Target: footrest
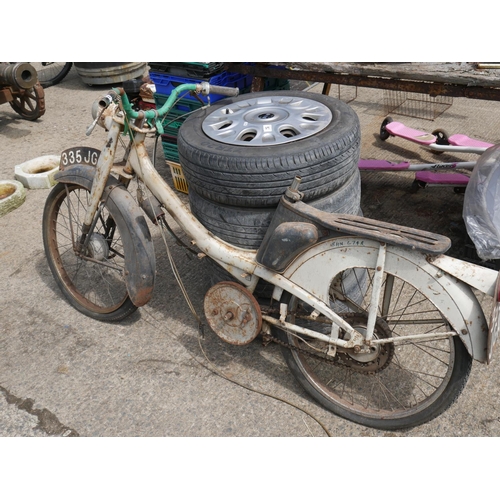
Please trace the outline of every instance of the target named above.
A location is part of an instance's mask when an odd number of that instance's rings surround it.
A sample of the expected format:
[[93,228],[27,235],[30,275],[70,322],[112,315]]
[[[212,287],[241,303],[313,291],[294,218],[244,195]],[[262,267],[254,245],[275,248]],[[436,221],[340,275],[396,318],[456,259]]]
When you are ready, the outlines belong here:
[[460,187],[465,186],[468,184],[470,178],[466,175],[457,173],[438,173],[426,171],[420,171],[415,174],[415,180],[421,182],[428,184],[435,185],[444,185]]
[[400,246],[432,254],[443,254],[451,247],[451,240],[444,236],[429,232],[366,218],[359,216],[327,213],[301,202],[291,203],[285,202],[289,208],[324,228],[346,235],[360,236],[382,242]]
[[436,142],[436,136],[430,133],[410,128],[399,122],[395,122],[393,121],[385,125],[385,129],[392,135],[404,138],[422,145],[428,145],[432,144]]

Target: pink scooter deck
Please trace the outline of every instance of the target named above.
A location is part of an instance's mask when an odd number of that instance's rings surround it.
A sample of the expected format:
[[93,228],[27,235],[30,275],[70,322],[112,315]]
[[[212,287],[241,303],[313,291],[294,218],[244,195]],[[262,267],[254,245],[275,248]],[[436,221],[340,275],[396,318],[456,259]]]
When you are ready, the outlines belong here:
[[415,180],[421,182],[425,183],[427,185],[444,185],[461,187],[465,187],[469,181],[469,177],[465,175],[456,173],[444,174],[446,173],[437,173],[425,171],[420,171],[415,174]]
[[462,134],[454,134],[448,138],[448,142],[452,145],[456,146],[473,147],[483,147],[488,148],[493,146],[493,144],[474,139]]
[[395,171],[408,170],[410,163],[408,162],[395,163],[384,160],[370,160],[360,159],[358,163],[358,168],[361,170],[370,170],[391,171]]
[[[391,135],[403,138],[422,145],[428,145],[435,144],[437,138],[432,134],[405,126],[403,123],[394,121],[385,125],[385,128]],[[453,146],[481,148],[488,148],[494,145],[493,144],[471,138],[463,134],[454,134],[448,138],[449,144]]]
[[426,145],[432,144],[436,142],[436,137],[432,134],[405,126],[405,125],[399,122],[394,121],[385,125],[385,129],[392,135],[404,138],[419,144]]

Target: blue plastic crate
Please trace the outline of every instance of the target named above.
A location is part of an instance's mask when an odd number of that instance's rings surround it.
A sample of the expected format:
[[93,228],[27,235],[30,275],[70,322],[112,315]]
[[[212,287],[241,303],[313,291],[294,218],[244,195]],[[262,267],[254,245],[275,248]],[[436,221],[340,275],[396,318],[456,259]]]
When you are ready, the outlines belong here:
[[[206,79],[196,79],[188,78],[162,73],[150,72],[150,77],[155,85],[157,93],[166,95],[170,95],[175,88],[182,84],[189,83],[199,83],[202,81],[206,81],[213,85],[223,86],[227,87],[243,89],[251,85],[252,79],[252,75],[244,75],[236,73],[231,73],[226,71]],[[215,102],[226,97],[216,94],[210,94],[210,102]],[[208,97],[200,94],[199,97],[205,104],[208,103]],[[187,93],[182,99],[198,100],[194,97]]]
[[224,63],[222,62],[149,62],[150,70],[156,73],[165,73],[171,75],[177,75],[186,78],[208,78],[223,71]]

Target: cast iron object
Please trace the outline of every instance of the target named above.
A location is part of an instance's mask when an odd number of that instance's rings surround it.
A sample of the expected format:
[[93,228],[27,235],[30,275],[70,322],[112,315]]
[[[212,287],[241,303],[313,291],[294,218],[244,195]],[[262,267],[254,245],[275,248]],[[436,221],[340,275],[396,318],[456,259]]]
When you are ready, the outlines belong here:
[[0,104],[8,102],[15,111],[22,117],[29,120],[35,120],[44,114],[45,110],[44,91],[38,81],[37,73],[34,67],[28,63],[0,63]]

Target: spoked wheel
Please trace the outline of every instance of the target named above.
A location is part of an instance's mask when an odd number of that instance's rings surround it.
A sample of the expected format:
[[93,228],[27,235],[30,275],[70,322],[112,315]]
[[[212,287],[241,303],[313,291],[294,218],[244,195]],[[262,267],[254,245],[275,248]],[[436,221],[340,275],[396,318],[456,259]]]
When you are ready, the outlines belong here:
[[[423,341],[392,342],[375,344],[359,352],[338,348],[334,354],[324,342],[278,329],[277,337],[291,347],[283,347],[284,356],[293,374],[309,394],[322,405],[339,416],[363,425],[386,430],[407,428],[425,423],[445,411],[461,393],[470,372],[472,361],[463,344],[456,336],[438,340],[430,338]],[[401,339],[410,334],[430,334],[450,330],[449,324],[437,308],[416,288],[408,282],[392,274],[385,274],[373,339]],[[373,269],[353,268],[344,271],[334,278],[330,290],[330,300],[333,308],[358,332],[365,334],[372,290]],[[324,316],[318,317],[315,328],[311,319],[302,319],[308,314],[300,301],[291,296],[288,303],[289,313],[287,321],[328,334],[330,325]],[[353,275],[358,281],[357,291],[354,290]],[[350,279],[343,279],[347,272]],[[347,281],[349,290],[344,289]]]
[[35,86],[29,89],[20,89],[15,95],[13,100],[9,103],[14,110],[22,117],[31,121],[35,120],[42,116],[45,112],[45,101],[44,99],[45,95],[42,87],[38,82]]
[[90,195],[88,190],[78,185],[58,183],[53,189],[47,198],[43,216],[43,238],[46,256],[51,270],[58,285],[70,303],[78,310],[95,319],[110,321],[116,321],[124,318],[136,310],[129,297],[124,279],[125,251],[118,226],[116,225],[112,207],[104,206],[93,229],[87,249],[81,252],[75,251],[80,237],[83,220]]
[[43,88],[47,88],[51,86],[55,85],[62,81],[71,69],[73,62],[42,62],[40,63],[31,63],[34,68],[36,69],[39,81]]

